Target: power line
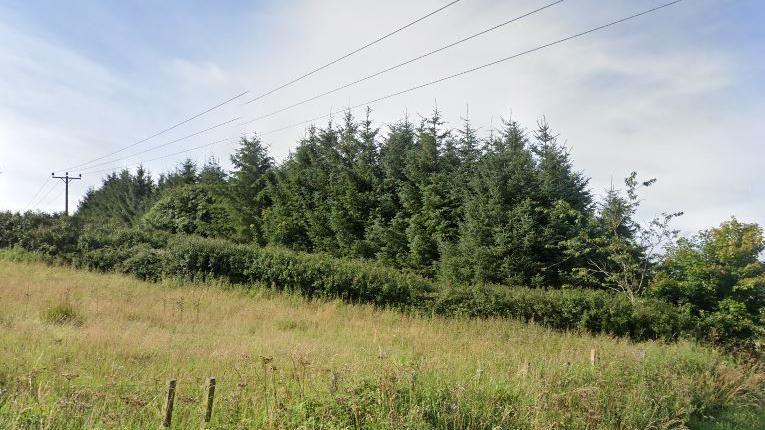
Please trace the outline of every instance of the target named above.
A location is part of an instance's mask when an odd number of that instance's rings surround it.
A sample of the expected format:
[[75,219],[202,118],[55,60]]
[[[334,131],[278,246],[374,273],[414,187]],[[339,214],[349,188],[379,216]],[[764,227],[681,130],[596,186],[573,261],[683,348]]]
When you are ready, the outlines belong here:
[[45,187],[45,186],[49,184],[52,179],[51,178],[47,178],[40,187],[37,191],[25,206],[22,212],[24,212],[29,208]]
[[[333,60],[293,79],[277,87],[265,92],[250,100],[246,104],[256,101],[276,92],[341,61],[394,35],[440,12],[457,3],[462,0],[454,0],[449,3],[434,10],[380,37]],[[70,170],[80,168],[91,164],[122,152],[161,135],[202,116],[231,102],[251,92],[247,90],[204,111],[187,118],[146,138],[140,140],[107,154],[70,167],[59,170]],[[102,163],[95,166],[104,164]]]
[[263,115],[259,116],[244,123],[242,125],[248,124],[259,120],[264,119],[304,104],[353,86],[365,81],[379,76],[430,56],[448,49],[468,41],[540,12],[555,5],[562,3],[565,0],[558,0],[546,5],[478,32],[453,42],[404,61],[392,66],[371,74],[322,93]]
[[[681,2],[683,0],[675,0],[628,16],[566,37],[481,65],[471,68],[434,80],[392,93],[349,107],[348,110],[353,110],[430,86],[474,72],[535,52],[599,31],[659,10]],[[322,115],[303,121],[268,131],[260,134],[261,136],[274,133],[292,128],[298,126],[311,123],[317,120],[332,116],[332,113]],[[236,124],[236,126],[244,125],[252,121]],[[180,153],[191,151],[193,149],[186,151],[181,151]],[[162,146],[164,146],[175,142],[170,142]],[[112,162],[121,160],[113,160]],[[104,169],[107,171],[112,169]]]
[[49,188],[47,192],[43,194],[43,196],[38,200],[36,204],[38,205],[44,202],[46,198],[55,188],[55,184],[54,182],[54,186]]
[[[184,150],[147,160],[145,160],[123,167],[131,167],[140,165],[151,162],[194,151],[200,149],[236,139],[238,139],[234,137],[223,139],[208,143]],[[115,171],[118,167],[109,168],[93,171],[87,173],[94,174]]]
[[[591,28],[582,32],[535,47],[485,64],[468,69],[400,91],[358,104],[348,108],[349,111],[420,89],[496,65],[522,56],[584,36],[657,11],[681,2],[682,0],[676,0],[663,4],[596,27]],[[332,114],[325,114],[311,119],[268,131],[260,134],[261,136],[281,131],[298,126],[311,123],[317,120],[329,117]]]
[[124,157],[99,163],[89,166],[86,170],[92,169],[98,167],[117,162],[143,154],[190,138],[204,133],[242,119],[241,117],[237,117],[218,124],[171,141],[134,153]]
[[59,171],[64,170],[73,170],[88,165],[92,163],[122,152],[123,151],[136,146],[147,141],[166,133],[176,128],[202,116],[208,113],[236,100],[250,92],[247,90],[212,107],[211,107],[204,111],[187,118],[150,136],[135,142],[110,153],[90,160],[77,165],[68,167],[63,169],[59,169]]
[[327,63],[297,77],[289,81],[259,95],[244,104],[252,103],[278,91],[295,83],[322,70],[343,60],[394,35],[420,22],[457,3],[462,0],[454,0],[447,4],[434,10],[419,18],[380,37]]
[[[57,194],[56,194],[54,198],[47,201],[48,206],[49,205],[52,205],[54,201],[58,200],[59,199],[64,195],[65,191],[66,190],[62,190],[62,191]],[[55,189],[55,188],[56,187],[52,188]],[[67,214],[68,216],[68,213]]]

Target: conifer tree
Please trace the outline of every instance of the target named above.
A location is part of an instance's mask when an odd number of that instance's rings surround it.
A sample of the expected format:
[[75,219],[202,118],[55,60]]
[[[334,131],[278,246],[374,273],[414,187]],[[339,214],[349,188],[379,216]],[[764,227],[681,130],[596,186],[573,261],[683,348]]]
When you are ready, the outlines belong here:
[[380,145],[379,154],[379,162],[380,178],[377,184],[376,192],[377,196],[377,206],[369,226],[367,236],[369,242],[374,244],[376,257],[386,264],[396,267],[403,267],[408,259],[409,247],[406,231],[410,214],[405,207],[402,201],[402,196],[406,195],[405,189],[412,187],[405,173],[407,159],[415,147],[415,140],[416,130],[407,117],[403,120],[390,126],[387,134]]
[[79,205],[76,215],[89,220],[100,223],[113,223],[131,225],[146,211],[153,202],[156,192],[156,187],[149,173],[140,165],[133,176],[128,170],[123,170],[118,173],[113,173],[107,176],[98,189],[92,189],[88,191]]
[[583,226],[583,221],[592,215],[592,197],[588,187],[589,180],[580,172],[574,170],[568,149],[558,141],[557,135],[553,133],[545,117],[538,121],[533,150],[536,155],[539,187],[538,199],[541,206],[540,210],[543,217],[540,240],[544,245],[540,250],[539,257],[543,265],[540,275],[546,285],[555,285],[575,282],[569,275],[572,269],[583,262],[578,259],[565,255],[565,242],[578,235]]
[[535,209],[535,197],[538,193],[539,186],[535,171],[535,162],[528,146],[528,140],[525,133],[515,121],[506,121],[500,135],[487,143],[487,152],[476,165],[476,172],[469,183],[469,197],[465,204],[465,219],[460,234],[459,257],[449,271],[448,276],[459,281],[504,283],[528,285],[542,266],[536,258],[538,254],[538,213]]
[[228,175],[215,158],[209,158],[207,161],[199,172],[198,177],[198,182],[202,184],[220,186],[225,184],[228,178]]
[[231,176],[228,189],[233,211],[238,219],[239,233],[245,237],[259,244],[265,244],[266,240],[264,236],[262,214],[265,209],[272,203],[269,194],[269,187],[272,181],[274,162],[265,147],[256,135],[250,138],[241,137],[238,148],[230,158],[234,168]]

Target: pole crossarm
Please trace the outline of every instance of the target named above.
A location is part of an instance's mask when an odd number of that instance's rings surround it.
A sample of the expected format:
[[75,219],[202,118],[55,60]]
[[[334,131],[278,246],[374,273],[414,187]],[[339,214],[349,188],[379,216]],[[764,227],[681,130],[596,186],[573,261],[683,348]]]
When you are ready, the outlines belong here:
[[83,179],[81,173],[77,176],[69,176],[69,172],[65,172],[65,176],[55,176],[55,173],[51,173],[51,177],[55,179],[61,179],[65,184],[65,215],[67,216],[69,215],[68,208],[68,198],[69,184],[71,181]]

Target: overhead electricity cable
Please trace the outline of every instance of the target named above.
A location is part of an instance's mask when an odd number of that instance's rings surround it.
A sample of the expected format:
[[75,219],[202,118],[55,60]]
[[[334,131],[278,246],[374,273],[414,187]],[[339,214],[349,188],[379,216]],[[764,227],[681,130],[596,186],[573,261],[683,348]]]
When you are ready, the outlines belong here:
[[50,187],[47,192],[43,194],[37,202],[36,204],[38,205],[44,202],[45,201],[47,201],[46,198],[56,187],[54,182],[54,186]]
[[[681,2],[682,0],[675,0],[628,16],[566,37],[484,64],[471,68],[431,81],[421,84],[393,93],[349,107],[348,110],[353,110],[407,93],[430,86],[477,71],[535,52],[578,38],[660,10]],[[302,125],[311,123],[317,120],[333,116],[330,113],[268,131],[260,134],[261,136],[281,131]]]
[[147,163],[167,158],[185,153],[191,152],[200,149],[211,146],[228,141],[238,139],[234,137],[219,140],[184,150],[165,155],[151,159],[135,163],[129,165],[98,170],[87,172],[90,174],[94,174],[108,172],[117,170],[119,168],[124,168],[138,166]]
[[61,191],[52,198],[47,201],[47,205],[53,205],[53,203],[57,200],[61,199],[61,197],[63,197],[66,192],[63,188]]
[[[261,99],[339,62],[380,42],[426,19],[452,6],[462,0],[454,0],[434,10],[363,45],[327,63],[313,69],[291,80],[261,94],[245,103],[248,104]],[[249,90],[243,92],[208,109],[183,120],[150,136],[130,144],[115,151],[110,153],[87,161],[82,163],[59,170],[71,170],[83,167],[104,159],[145,142],[161,135],[202,116],[231,102],[249,93]]]
[[540,12],[555,5],[562,3],[565,0],[558,0],[546,5],[483,30],[433,50],[424,53],[374,73],[342,85],[322,93],[249,120],[241,125],[245,125],[269,117],[342,90],[379,76],[448,49],[473,39]]
[[244,103],[247,104],[254,102],[274,93],[318,72],[339,62],[394,35],[452,6],[462,0],[455,0],[434,10],[408,23],[353,50],[333,60],[299,76],[259,95]]
[[68,170],[72,170],[86,166],[94,162],[99,161],[122,152],[168,132],[180,126],[185,124],[238,99],[249,93],[249,90],[248,90],[226,100],[204,111],[189,117],[184,120],[140,140],[130,144],[110,153],[73,166],[57,170],[59,171]]
[[[681,2],[683,0],[675,0],[596,27],[532,48],[488,63],[471,68],[396,92],[392,93],[349,107],[348,110],[352,110],[369,105],[430,86],[502,63],[538,51],[587,35],[660,10]],[[261,136],[278,132],[302,125],[309,124],[323,118],[331,117],[334,114],[331,113],[322,115],[303,121],[275,129],[270,130],[260,134]],[[240,126],[247,123],[241,123],[235,125]]]
[[25,211],[30,208],[32,204],[40,194],[43,190],[50,182],[52,179],[48,177],[29,201],[24,207],[23,211]]
[[117,162],[143,154],[190,138],[218,128],[242,119],[242,117],[237,117],[207,128],[182,137],[138,152],[133,153],[124,157],[95,164],[90,166],[83,172],[88,174],[87,170]]

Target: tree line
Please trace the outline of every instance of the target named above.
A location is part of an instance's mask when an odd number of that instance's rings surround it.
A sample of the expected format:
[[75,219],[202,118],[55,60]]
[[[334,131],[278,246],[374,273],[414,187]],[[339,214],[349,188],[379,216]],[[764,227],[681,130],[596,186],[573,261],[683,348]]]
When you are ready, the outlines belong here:
[[458,128],[447,128],[438,110],[416,122],[407,117],[380,130],[374,126],[368,109],[363,119],[354,118],[350,112],[323,127],[312,126],[284,161],[276,163],[259,137],[243,137],[231,158],[234,170],[226,172],[213,160],[200,167],[188,159],[174,171],[160,175],[156,182],[144,168],[110,174],[97,189],[88,190],[75,215],[83,221],[153,228],[172,232],[230,239],[240,242],[353,259],[373,260],[381,264],[449,284],[462,285],[494,284],[545,289],[595,288],[626,295],[631,299],[650,294],[683,307],[695,317],[722,319],[717,322],[754,331],[765,325],[765,265],[758,258],[765,246],[761,227],[732,219],[721,226],[678,241],[671,221],[682,213],[664,213],[643,224],[636,218],[642,188],[654,185],[655,179],[640,180],[633,172],[620,188],[611,187],[600,200],[593,196],[588,177],[574,168],[570,152],[543,117],[530,130],[509,119],[483,137],[466,118]]
[[[226,207],[228,215],[220,227],[229,238],[232,232],[239,241],[279,245],[300,251],[329,253],[335,256],[380,260],[386,265],[459,282],[489,282],[515,285],[560,286],[574,282],[572,272],[583,260],[568,253],[564,242],[576,237],[598,213],[586,177],[573,169],[570,155],[543,119],[531,133],[513,121],[504,121],[501,129],[482,139],[467,119],[457,131],[445,128],[439,111],[415,124],[408,118],[390,126],[384,133],[373,127],[369,116],[358,122],[348,112],[339,124],[330,123],[324,128],[312,127],[283,163],[276,164],[259,138],[242,138],[232,160],[235,170],[225,173],[213,160],[200,168],[188,159],[173,172],[162,174],[156,182],[142,167],[133,174],[125,170],[108,176],[98,189],[89,190],[76,213],[85,219],[131,224],[142,222],[152,207],[173,189],[185,186],[185,192],[174,191],[175,201],[185,194],[205,194],[211,204]],[[216,235],[202,228],[198,231],[179,230],[209,236]],[[622,210],[613,206],[604,210]]]

